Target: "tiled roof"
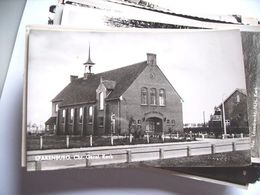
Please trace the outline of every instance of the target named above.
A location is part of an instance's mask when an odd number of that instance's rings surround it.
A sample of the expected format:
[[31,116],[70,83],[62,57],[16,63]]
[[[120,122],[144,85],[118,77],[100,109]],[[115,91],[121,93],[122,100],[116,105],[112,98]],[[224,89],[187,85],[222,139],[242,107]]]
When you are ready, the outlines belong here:
[[104,80],[102,81],[103,85],[107,88],[105,89],[112,90],[115,88],[116,84],[116,83],[117,82],[108,80]]
[[[97,74],[90,75],[87,79],[81,78],[75,79],[64,88],[52,101],[54,102],[61,101],[60,106],[76,104],[83,103],[91,103],[96,101],[96,89],[99,87],[101,76],[104,81],[108,80],[115,82],[115,86],[110,87],[114,88],[107,98],[107,99],[111,99],[118,98],[122,95],[138,76],[145,68],[147,66],[147,62],[145,61],[139,63],[128,66]],[[111,82],[108,84],[111,85]]]
[[[237,91],[245,95],[246,97],[247,95],[246,89],[238,88],[237,88],[223,101],[225,102],[231,97],[232,97],[233,94]],[[221,107],[222,106],[222,102],[221,104],[217,107]]]
[[56,124],[56,117],[54,116],[50,117],[45,123],[47,125],[51,125]]

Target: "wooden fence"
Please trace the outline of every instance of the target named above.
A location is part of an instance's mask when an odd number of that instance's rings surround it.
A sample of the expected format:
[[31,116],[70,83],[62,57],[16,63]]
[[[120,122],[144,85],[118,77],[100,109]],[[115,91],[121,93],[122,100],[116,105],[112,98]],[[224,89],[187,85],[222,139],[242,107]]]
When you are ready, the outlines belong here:
[[[34,150],[56,149],[75,148],[102,146],[125,145],[143,144],[160,143],[181,142],[186,141],[194,141],[198,138],[213,138],[216,136],[211,136],[210,134],[196,133],[189,132],[184,134],[182,133],[169,134],[157,135],[151,135],[147,134],[140,138],[135,138],[130,133],[130,136],[121,136],[117,135],[103,136],[68,136],[70,135],[64,136],[46,136],[48,135],[42,136],[38,135],[36,136],[28,135],[26,139],[27,141],[27,151]],[[223,135],[218,138],[227,138],[242,138],[249,135],[240,134],[235,134]]]
[[228,139],[218,140],[213,142],[201,141],[174,143],[129,145],[121,146],[107,146],[86,148],[74,149],[66,149],[27,151],[27,170],[42,170],[63,169],[77,167],[81,167],[119,163],[124,163],[164,159],[209,154],[228,152],[243,150],[250,150],[250,138],[235,138],[233,139]]

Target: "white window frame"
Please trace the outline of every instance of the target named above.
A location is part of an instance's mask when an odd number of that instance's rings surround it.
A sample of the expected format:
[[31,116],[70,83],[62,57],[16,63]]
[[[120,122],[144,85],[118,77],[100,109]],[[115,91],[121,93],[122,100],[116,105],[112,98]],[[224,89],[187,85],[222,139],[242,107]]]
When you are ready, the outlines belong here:
[[239,103],[240,103],[240,97],[238,93],[236,97],[236,102]]
[[83,121],[83,108],[81,106],[79,109],[79,123],[82,123]]
[[62,123],[65,123],[66,111],[64,108],[62,111]]
[[[157,105],[157,92],[156,88],[151,88],[150,91],[150,105]],[[154,94],[153,92],[154,90]],[[152,99],[153,98],[155,99]]]
[[144,87],[142,87],[141,90],[141,105],[148,105],[148,88]]
[[159,106],[165,106],[166,104],[166,94],[165,89],[159,89]]
[[99,95],[99,108],[100,110],[104,110],[104,92],[100,92]]
[[93,123],[93,106],[91,106],[88,108],[89,122],[90,124]]
[[74,120],[74,108],[71,108],[70,111],[70,122],[72,123]]
[[58,103],[56,103],[55,106],[55,111],[57,114],[58,108]]

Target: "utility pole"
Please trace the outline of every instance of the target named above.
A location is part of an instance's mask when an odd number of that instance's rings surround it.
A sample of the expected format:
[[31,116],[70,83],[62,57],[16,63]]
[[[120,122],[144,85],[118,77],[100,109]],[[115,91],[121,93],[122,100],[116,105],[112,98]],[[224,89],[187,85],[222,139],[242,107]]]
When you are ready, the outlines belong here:
[[206,127],[205,120],[205,111],[203,111],[203,117],[204,127]]
[[225,110],[223,96],[222,98],[222,108],[223,122],[224,132],[224,136],[227,134],[226,129],[225,116]]

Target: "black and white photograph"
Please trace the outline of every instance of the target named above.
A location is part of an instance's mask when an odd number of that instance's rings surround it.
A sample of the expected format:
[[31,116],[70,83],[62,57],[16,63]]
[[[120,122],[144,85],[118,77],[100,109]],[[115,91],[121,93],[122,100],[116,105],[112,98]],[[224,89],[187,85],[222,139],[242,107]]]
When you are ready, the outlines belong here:
[[259,80],[260,76],[260,59],[259,55],[260,51],[259,43],[260,39],[260,33],[256,31],[257,32],[241,32],[243,51],[245,69],[246,81],[248,96],[247,100],[248,104],[248,113],[249,129],[251,141],[251,151],[252,161],[256,163],[260,163],[260,146],[259,142],[260,138],[259,130],[260,124],[260,116],[259,114],[260,104],[259,105],[260,100],[259,93],[260,95],[260,84]]
[[[64,0],[50,6],[49,12],[50,16],[48,21],[49,25],[75,26],[80,27],[85,27],[93,29],[98,28],[106,29],[123,28],[171,29],[240,29],[242,33],[253,32],[259,32],[259,21],[256,16],[254,17],[250,17],[246,14],[224,14],[220,12],[216,14],[213,10],[204,10],[204,13],[197,13],[195,10],[183,11],[186,6],[182,7],[183,6],[178,7],[173,1],[164,0],[166,1],[151,0],[147,1],[139,0],[114,0],[110,1],[106,0],[76,0],[70,1]],[[256,37],[252,42],[248,38],[242,41],[245,66],[248,99],[247,101],[248,105],[249,129],[251,141],[251,157],[254,162],[259,162],[259,150],[258,143],[259,137],[256,124],[257,118],[257,101],[255,101],[257,88],[253,86],[256,81],[254,78],[255,71],[252,67],[256,65],[256,56],[252,53],[256,54],[253,44],[258,41]],[[254,60],[249,64],[247,59],[252,59]],[[91,16],[96,16],[94,21]],[[196,6],[189,3],[191,7]],[[220,6],[220,4],[213,6],[216,7]],[[229,4],[233,4],[232,2],[228,2]],[[253,9],[257,9],[254,5]]]
[[259,72],[259,45],[260,5],[257,0],[208,1],[204,0],[63,0],[14,0],[0,2],[2,32],[0,67],[0,134],[2,178],[0,186],[0,194],[117,194],[190,194],[194,191],[198,194],[241,194],[259,194],[259,156],[260,152],[259,113]]
[[135,30],[123,31],[90,31],[79,29],[28,27],[28,39],[26,76],[26,130],[27,170],[51,170],[84,167],[88,168],[103,167],[199,167],[244,166],[250,164],[250,141],[248,127],[247,104],[247,97],[240,30],[204,31]]

